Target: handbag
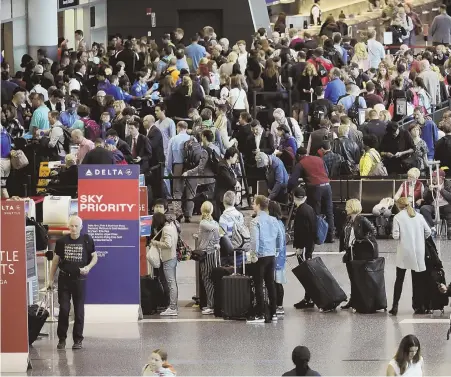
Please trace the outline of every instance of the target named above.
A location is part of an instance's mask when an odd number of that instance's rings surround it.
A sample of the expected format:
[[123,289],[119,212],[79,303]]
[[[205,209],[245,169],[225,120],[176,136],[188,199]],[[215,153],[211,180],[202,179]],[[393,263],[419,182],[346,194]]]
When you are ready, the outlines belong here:
[[[146,258],[147,260],[153,268],[157,269],[160,267],[161,263],[160,251],[159,250],[156,246],[152,245],[148,245],[146,249]],[[156,237],[162,232],[163,228],[155,235],[155,237],[151,240],[155,240]]]
[[183,239],[179,236],[178,239],[176,249],[177,260],[180,262],[181,261],[185,261],[191,259],[192,250],[191,249]]
[[27,158],[22,150],[12,150],[10,156],[10,160],[12,168],[18,170],[23,168],[29,165],[29,162]]
[[195,261],[199,262],[205,259],[207,255],[207,254],[206,250],[202,250],[196,249],[191,251],[191,259]]
[[365,237],[366,238],[360,239],[355,239],[353,244],[351,248],[352,260],[372,260],[378,258],[378,247],[376,241]]
[[430,235],[425,241],[425,261],[426,269],[429,270],[438,270],[443,268],[443,265],[438,254],[438,252],[434,241],[432,237]]

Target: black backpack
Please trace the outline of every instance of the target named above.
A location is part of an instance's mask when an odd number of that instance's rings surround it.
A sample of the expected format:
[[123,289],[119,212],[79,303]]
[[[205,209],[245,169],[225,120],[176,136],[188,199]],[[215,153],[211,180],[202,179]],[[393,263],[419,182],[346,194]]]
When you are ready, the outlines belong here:
[[286,87],[288,87],[290,74],[292,65],[291,64],[290,62],[286,62],[281,68],[281,80],[282,84]]
[[326,119],[328,115],[328,111],[326,106],[321,104],[316,104],[314,107],[312,117],[312,122],[315,124],[319,125],[321,121],[321,120]]
[[215,175],[218,174],[218,170],[219,163],[221,159],[213,149],[209,147],[205,148],[208,154],[208,164],[211,170]]
[[34,226],[35,230],[36,248],[37,251],[47,250],[49,238],[48,235],[48,228],[43,225],[42,224],[37,222],[34,218],[31,218],[27,217],[26,220],[26,226]]
[[327,70],[321,62],[317,61],[317,72],[319,77],[322,78],[326,77],[328,76],[328,72]]
[[202,151],[202,147],[201,145],[194,136],[191,136],[189,140],[184,143],[184,153],[185,169],[189,170],[195,168],[199,164],[201,157]]
[[355,125],[359,125],[359,109],[360,107],[359,96],[356,96],[356,97],[353,103],[349,109],[348,112],[348,116]]
[[70,153],[70,146],[71,138],[71,134],[68,130],[68,129],[63,126],[57,126],[62,128],[64,137],[64,140],[62,145],[63,149],[66,153]]

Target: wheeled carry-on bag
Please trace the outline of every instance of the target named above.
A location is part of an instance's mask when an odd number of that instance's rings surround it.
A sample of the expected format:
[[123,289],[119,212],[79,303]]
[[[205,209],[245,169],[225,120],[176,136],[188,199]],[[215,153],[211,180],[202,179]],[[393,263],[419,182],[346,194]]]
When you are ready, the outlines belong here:
[[[222,317],[222,299],[223,301],[222,281],[223,277],[228,276],[234,273],[234,267],[230,266],[222,266],[221,261],[220,252],[215,250],[215,263],[216,267],[212,269],[211,275],[211,279],[213,283],[214,289],[214,313],[215,317]],[[226,235],[222,237],[227,237]]]
[[36,304],[28,306],[28,333],[29,345],[31,346],[38,337],[46,321],[49,316],[49,311],[47,310],[48,300],[48,295],[54,292],[47,292],[46,296],[42,303],[39,305]]
[[245,262],[243,257],[243,275],[238,275],[236,272],[236,250],[234,250],[234,274],[228,276],[224,276],[221,281],[222,291],[222,311],[224,319],[245,319],[249,314],[250,309],[252,308],[251,285],[251,279],[249,276],[245,276]]
[[378,310],[387,310],[387,303],[384,272],[385,264],[385,258],[380,257],[372,260],[353,260],[349,262],[352,270],[351,292],[352,308],[359,313],[374,313]]
[[341,303],[347,300],[347,296],[331,273],[327,268],[320,257],[317,257],[304,262],[292,270],[294,274],[303,286],[306,292],[311,298],[315,305],[322,311],[330,311],[335,309]]

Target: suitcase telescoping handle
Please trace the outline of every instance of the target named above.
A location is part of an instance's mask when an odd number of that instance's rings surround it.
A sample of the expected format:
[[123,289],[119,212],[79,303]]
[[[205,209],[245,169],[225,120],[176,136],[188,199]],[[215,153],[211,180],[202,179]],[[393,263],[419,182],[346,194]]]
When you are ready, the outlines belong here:
[[41,309],[43,313],[48,307],[49,297],[50,294],[53,294],[53,291],[46,291],[45,297],[44,298],[40,303],[38,307],[36,312],[36,316],[38,316]]
[[237,255],[236,257],[237,251],[241,251],[242,253],[242,261],[243,271],[243,275],[245,275],[245,254],[243,249],[234,249],[234,275],[238,274],[237,273]]

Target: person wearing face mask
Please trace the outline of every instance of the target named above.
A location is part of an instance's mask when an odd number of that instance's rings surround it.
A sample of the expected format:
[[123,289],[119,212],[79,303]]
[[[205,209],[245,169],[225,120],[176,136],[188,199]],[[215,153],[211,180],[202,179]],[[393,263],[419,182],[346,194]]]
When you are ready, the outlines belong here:
[[422,140],[426,143],[428,151],[427,152],[427,157],[429,160],[433,160],[435,151],[435,145],[438,139],[438,126],[434,123],[432,119],[426,119],[424,115],[423,108],[421,107],[416,107],[413,114],[414,118],[420,127],[421,128],[420,135]]
[[415,145],[409,132],[400,127],[396,122],[389,122],[386,129],[386,133],[383,138],[380,146],[381,156],[389,174],[394,173],[401,174],[406,173],[402,163],[404,159],[415,151]]

